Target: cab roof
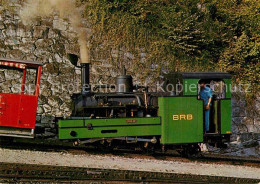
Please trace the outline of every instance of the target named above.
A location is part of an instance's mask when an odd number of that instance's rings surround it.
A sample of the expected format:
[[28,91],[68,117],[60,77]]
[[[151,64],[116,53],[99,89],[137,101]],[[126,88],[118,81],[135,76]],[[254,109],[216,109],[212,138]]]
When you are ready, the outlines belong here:
[[42,66],[43,64],[41,62],[35,61],[22,60],[14,59],[4,58],[0,58],[0,63],[1,61],[4,62],[10,62],[22,64],[33,65]]
[[181,72],[180,75],[181,75],[183,79],[231,79],[231,74],[224,72]]

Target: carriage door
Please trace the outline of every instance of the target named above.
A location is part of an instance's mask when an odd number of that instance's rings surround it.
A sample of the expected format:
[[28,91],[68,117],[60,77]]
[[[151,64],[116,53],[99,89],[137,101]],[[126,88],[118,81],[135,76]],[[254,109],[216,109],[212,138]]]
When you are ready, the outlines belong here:
[[27,68],[24,72],[23,80],[22,85],[20,100],[19,116],[18,125],[19,128],[23,128],[34,129],[35,127],[36,116],[37,108],[38,101],[39,87],[37,84],[37,79],[39,78],[38,73],[38,69],[32,68]]

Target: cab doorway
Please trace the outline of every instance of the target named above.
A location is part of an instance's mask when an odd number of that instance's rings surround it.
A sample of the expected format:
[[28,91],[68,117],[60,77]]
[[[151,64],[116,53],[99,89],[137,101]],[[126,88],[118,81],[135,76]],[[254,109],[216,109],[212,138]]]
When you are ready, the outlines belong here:
[[[207,134],[220,134],[221,132],[221,113],[220,115],[221,109],[221,100],[224,99],[225,99],[225,94],[226,88],[225,83],[223,80],[219,79],[212,79],[208,80],[202,79],[204,80],[200,80],[199,83],[200,84],[203,82],[205,82],[206,87],[210,88],[211,90],[211,97],[212,95],[209,111],[209,131],[206,132],[205,123],[205,118],[207,118],[205,115],[206,108],[205,110],[204,108],[203,118],[203,122],[204,132]],[[200,98],[200,92],[201,88],[199,84],[198,86],[198,98]]]

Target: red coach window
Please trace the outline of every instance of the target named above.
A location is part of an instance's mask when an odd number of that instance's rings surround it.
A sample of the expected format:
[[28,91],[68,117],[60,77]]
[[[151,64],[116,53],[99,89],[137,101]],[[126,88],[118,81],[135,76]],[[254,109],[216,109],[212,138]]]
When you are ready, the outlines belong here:
[[14,66],[8,65],[4,62],[0,62],[0,92],[3,93],[9,93],[20,94],[21,92],[22,83],[23,73],[23,69],[18,67],[14,67],[15,65]]

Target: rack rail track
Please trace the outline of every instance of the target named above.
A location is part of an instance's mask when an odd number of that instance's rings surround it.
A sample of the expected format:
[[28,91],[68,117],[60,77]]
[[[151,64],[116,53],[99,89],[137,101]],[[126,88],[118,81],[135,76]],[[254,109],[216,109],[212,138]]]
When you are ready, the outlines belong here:
[[36,180],[59,181],[75,181],[73,182],[82,181],[104,181],[127,182],[135,182],[158,183],[222,183],[256,183],[260,182],[260,179],[237,178],[231,177],[214,176],[198,175],[182,174],[172,173],[156,172],[138,171],[126,170],[104,169],[86,168],[76,167],[54,166],[42,165],[24,164],[4,163],[0,163],[0,181],[19,182],[19,180],[26,180],[28,181],[38,179]]

